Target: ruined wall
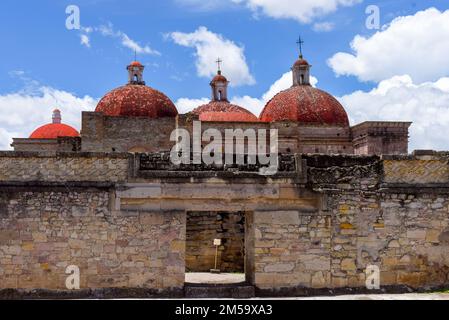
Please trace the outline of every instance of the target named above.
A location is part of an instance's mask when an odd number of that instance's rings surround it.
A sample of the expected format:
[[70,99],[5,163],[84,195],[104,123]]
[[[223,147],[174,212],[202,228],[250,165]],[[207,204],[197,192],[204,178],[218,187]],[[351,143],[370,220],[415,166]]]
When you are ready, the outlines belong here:
[[354,154],[361,155],[380,155],[384,154],[389,155],[408,154],[409,128],[412,122],[386,122],[368,121],[359,124],[351,128],[354,148]]
[[253,221],[254,237],[254,268],[253,281],[258,288],[267,289],[290,287],[325,287],[330,282],[331,276],[330,264],[331,266],[330,250],[331,240],[330,217],[326,216],[296,211],[269,211],[267,212],[255,212]]
[[97,112],[82,112],[82,127],[81,131],[82,139],[82,143],[81,150],[85,152],[150,152],[169,151],[175,143],[170,141],[170,135],[176,126],[176,118],[166,117],[168,118],[151,119],[143,117],[109,117]]
[[14,138],[11,145],[14,149],[14,151],[41,152],[77,152],[81,151],[81,137],[59,137],[54,139],[40,139],[18,138]]
[[244,261],[245,217],[244,212],[188,212],[186,220],[186,270],[192,272],[208,272],[215,267],[215,259],[216,249],[213,243],[214,239],[221,239],[221,245],[218,250],[217,268],[224,272],[244,272]]
[[64,289],[66,264],[77,264],[81,267],[82,285],[90,287],[140,287],[162,289],[183,287],[186,253],[186,212],[245,212],[245,259],[247,279],[260,289],[365,287],[365,267],[376,264],[381,270],[381,285],[406,285],[416,288],[449,285],[449,155],[445,153],[425,153],[408,156],[388,156],[378,157],[307,155],[288,157],[280,163],[286,169],[271,177],[261,177],[254,167],[252,172],[243,172],[246,167],[236,167],[231,171],[200,166],[190,168],[174,167],[161,157],[126,154],[57,154],[45,154],[0,152],[0,274],[2,287]]
[[104,190],[68,187],[47,189],[26,188],[0,191],[0,288],[20,288],[29,289],[40,288],[66,290],[66,266],[75,265],[80,268],[81,288],[146,288],[158,290],[169,290],[182,287],[184,280],[185,217],[183,213],[169,212],[140,212],[132,214],[111,211],[110,192]]
[[81,153],[34,152],[0,152],[0,181],[47,181],[51,182],[66,181],[84,181],[111,182],[124,181],[128,178],[129,154]]

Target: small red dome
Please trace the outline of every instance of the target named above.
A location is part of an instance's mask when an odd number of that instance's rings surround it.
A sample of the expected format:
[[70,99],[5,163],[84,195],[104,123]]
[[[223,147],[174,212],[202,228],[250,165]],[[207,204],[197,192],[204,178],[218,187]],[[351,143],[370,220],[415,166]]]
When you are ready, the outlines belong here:
[[192,113],[198,115],[200,121],[209,121],[232,122],[257,122],[259,121],[257,117],[249,111],[244,108],[230,103],[225,101],[212,101],[209,103],[201,106],[193,110]]
[[294,63],[294,67],[299,66],[307,66],[310,64],[307,62],[308,61],[302,58],[300,58]]
[[217,74],[212,80],[211,82],[213,83],[218,82],[228,82],[227,78],[220,74]]
[[165,95],[159,91],[144,85],[137,85],[129,84],[113,90],[107,94],[101,99],[96,108],[96,112],[101,112],[109,116],[122,116],[145,117],[153,118],[170,117],[176,117],[178,112],[172,101]]
[[80,135],[78,131],[72,127],[64,124],[56,123],[52,123],[40,127],[33,132],[30,136],[30,139],[55,139],[59,137],[79,137]]
[[260,116],[261,121],[267,122],[284,121],[294,121],[306,124],[321,125],[334,125],[349,126],[349,122],[347,114],[342,105],[331,95],[321,90],[305,85],[298,85],[279,93],[267,103]]
[[136,66],[140,67],[143,66],[140,62],[136,61],[134,61],[130,63],[130,66]]

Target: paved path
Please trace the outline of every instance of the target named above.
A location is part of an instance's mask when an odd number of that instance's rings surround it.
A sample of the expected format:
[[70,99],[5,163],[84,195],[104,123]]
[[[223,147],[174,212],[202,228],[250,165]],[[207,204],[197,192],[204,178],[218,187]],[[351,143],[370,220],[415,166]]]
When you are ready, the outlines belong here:
[[205,273],[186,273],[185,281],[188,283],[203,284],[225,284],[240,283],[245,281],[245,274],[241,273],[223,273],[219,274]]
[[348,295],[328,297],[318,297],[296,298],[286,298],[289,300],[449,300],[449,294],[445,293],[446,294],[431,293],[433,294],[418,294],[412,293],[414,294],[389,294],[367,295]]
[[[279,298],[285,300],[449,300],[449,293],[431,293],[427,294],[411,293],[409,294],[379,294],[367,295],[369,294],[358,295],[326,296],[315,297]],[[186,282],[198,284],[225,284],[240,283],[245,281],[245,274],[235,273],[223,273],[219,274],[203,273],[186,273]]]

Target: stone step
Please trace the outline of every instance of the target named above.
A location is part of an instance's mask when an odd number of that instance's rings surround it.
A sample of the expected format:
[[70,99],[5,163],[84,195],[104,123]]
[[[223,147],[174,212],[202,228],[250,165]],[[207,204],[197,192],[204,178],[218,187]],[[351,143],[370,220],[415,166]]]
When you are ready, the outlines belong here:
[[186,284],[184,288],[185,298],[190,298],[250,298],[255,297],[255,287],[250,285],[242,284]]

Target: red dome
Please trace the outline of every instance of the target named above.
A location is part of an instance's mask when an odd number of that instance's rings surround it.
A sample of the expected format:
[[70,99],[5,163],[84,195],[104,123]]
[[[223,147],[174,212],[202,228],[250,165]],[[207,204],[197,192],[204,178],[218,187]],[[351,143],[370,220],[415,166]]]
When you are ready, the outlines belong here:
[[210,103],[201,106],[193,110],[192,113],[198,115],[200,121],[209,121],[232,122],[259,122],[258,118],[253,114],[247,110],[239,106],[230,103],[225,101],[211,101]]
[[140,67],[143,66],[140,62],[136,61],[134,61],[130,63],[130,66],[136,66]]
[[168,117],[176,117],[178,113],[176,108],[172,101],[169,98],[159,91],[144,85],[137,85],[129,84],[113,90],[105,95],[100,101],[96,108],[96,112],[102,112],[106,115],[111,116],[122,116],[145,117],[153,118]]
[[217,74],[212,80],[211,82],[213,83],[218,82],[228,82],[227,78],[220,74]]
[[40,127],[31,134],[30,139],[55,139],[59,137],[78,137],[80,136],[78,131],[72,127],[64,124],[56,123],[52,123]]
[[319,125],[336,125],[349,126],[349,122],[347,114],[342,105],[331,95],[321,90],[305,85],[298,85],[279,93],[267,103],[260,116],[261,121],[267,122],[282,121],[296,121],[301,123]]
[[307,66],[310,64],[307,62],[308,61],[302,58],[300,58],[294,63],[294,67],[297,66]]

